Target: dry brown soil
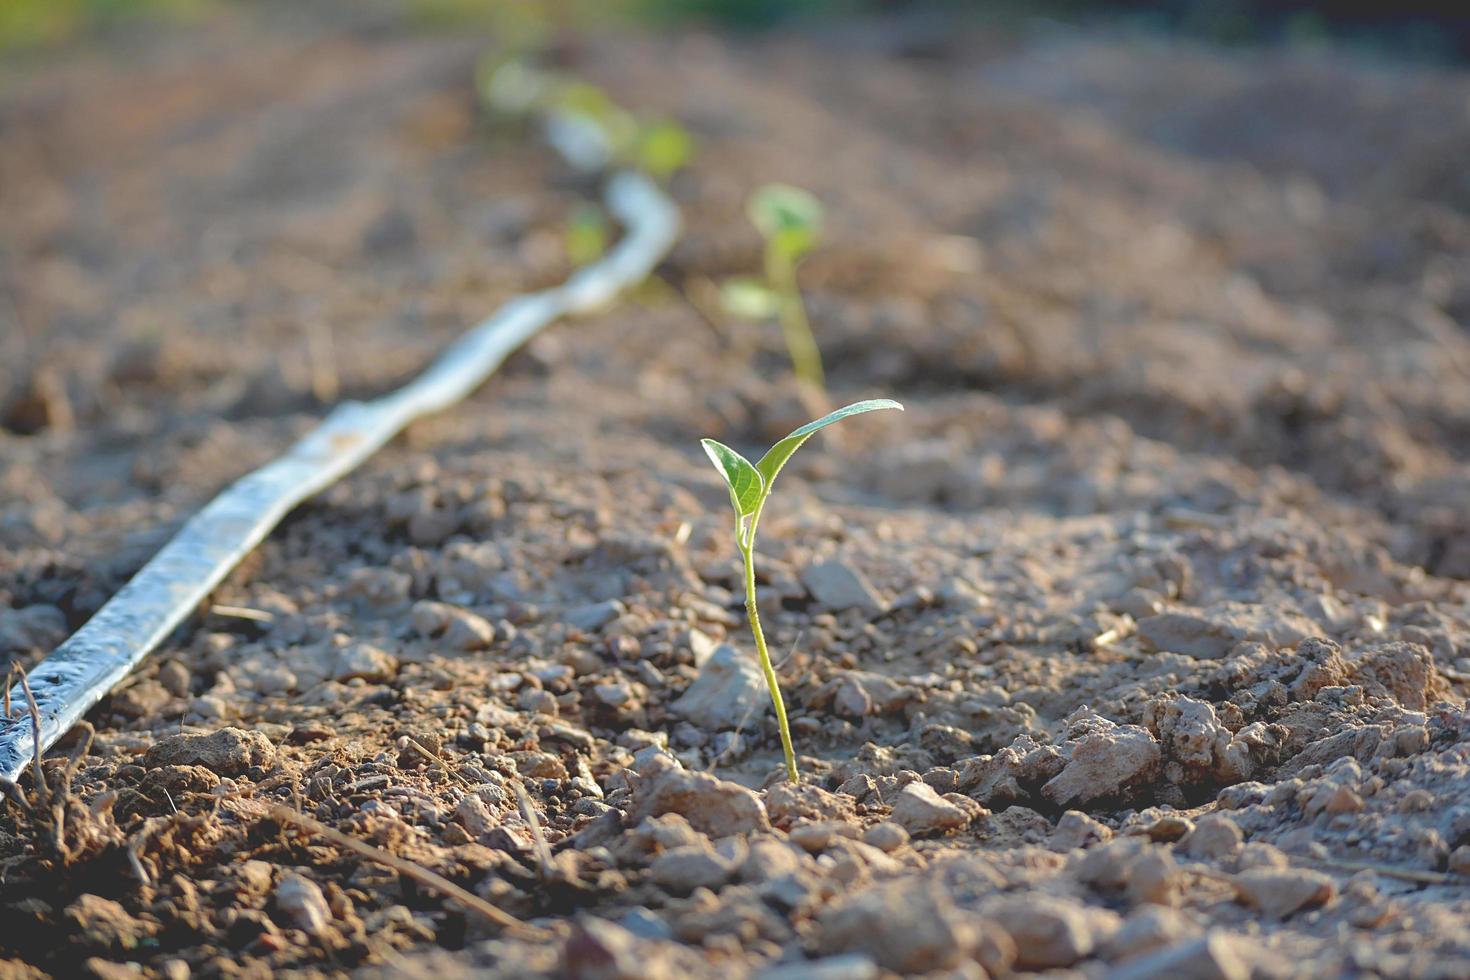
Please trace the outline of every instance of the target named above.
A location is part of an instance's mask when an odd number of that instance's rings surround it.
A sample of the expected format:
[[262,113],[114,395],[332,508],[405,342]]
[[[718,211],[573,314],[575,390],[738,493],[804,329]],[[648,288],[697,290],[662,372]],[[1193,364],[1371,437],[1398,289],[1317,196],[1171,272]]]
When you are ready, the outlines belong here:
[[[564,48],[568,64],[628,105],[681,118],[703,144],[696,166],[672,185],[688,229],[655,283],[608,312],[551,328],[463,406],[415,426],[361,470],[292,515],[183,628],[49,760],[49,800],[32,786],[0,811],[0,975],[478,975],[862,977],[897,974],[1217,977],[1470,976],[1470,182],[1470,75],[1312,53],[1231,51],[1056,33],[996,36],[914,22],[778,38],[592,36]],[[484,36],[416,33],[392,18],[324,16],[283,5],[105,45],[82,45],[5,69],[0,112],[0,656],[29,665],[79,625],[206,499],[305,431],[332,400],[386,392],[504,298],[567,274],[560,228],[588,188],[530,134],[482,118],[469,79]],[[825,433],[794,462],[762,527],[762,599],[794,719],[805,783],[780,786],[778,741],[751,658],[725,495],[697,445],[707,435],[753,451],[805,418],[773,328],[726,322],[710,299],[714,283],[759,261],[742,198],[772,178],[811,187],[831,211],[826,245],[802,270],[836,401],[887,394],[908,405]],[[271,812],[280,803],[439,874],[533,926],[510,931]]]

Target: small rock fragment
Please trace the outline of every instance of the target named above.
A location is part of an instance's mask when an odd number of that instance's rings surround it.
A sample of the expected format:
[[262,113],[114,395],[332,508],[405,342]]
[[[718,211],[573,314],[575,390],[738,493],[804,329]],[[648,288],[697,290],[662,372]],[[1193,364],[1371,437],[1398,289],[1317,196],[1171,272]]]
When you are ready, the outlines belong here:
[[754,792],[736,783],[721,780],[707,773],[687,772],[668,756],[661,755],[650,759],[640,772],[630,822],[636,824],[646,817],[672,813],[683,815],[694,828],[715,838],[770,829],[764,804]]
[[863,718],[873,713],[873,701],[856,677],[842,676],[835,680],[832,695],[832,709],[839,717],[856,720]]
[[1233,820],[1226,814],[1216,812],[1205,815],[1199,819],[1194,828],[1183,841],[1183,847],[1187,854],[1195,858],[1217,860],[1234,856],[1240,851],[1243,844],[1243,833]]
[[1434,655],[1421,644],[1395,642],[1372,648],[1348,663],[1354,679],[1371,693],[1387,694],[1410,710],[1423,711],[1430,704],[1447,696],[1450,689],[1436,669]]
[[723,730],[739,728],[751,721],[762,708],[767,697],[764,680],[754,658],[743,656],[731,645],[721,643],[705,661],[698,676],[681,697],[670,705],[670,711],[707,730]]
[[1092,817],[1080,811],[1068,810],[1060,818],[1049,843],[1051,849],[1060,853],[1064,853],[1109,841],[1113,835],[1112,830]]
[[171,694],[176,697],[186,697],[190,694],[191,676],[189,670],[177,661],[168,661],[160,667],[158,678],[161,685]]
[[643,942],[627,929],[607,921],[589,917],[577,923],[563,947],[561,961],[562,975],[573,980],[626,980],[630,978],[649,976],[649,968],[642,951]]
[[1149,903],[1162,906],[1173,906],[1178,904],[1180,874],[1178,866],[1169,850],[1156,846],[1141,858],[1132,869],[1127,886],[1127,894],[1133,903]]
[[1239,898],[1246,904],[1258,909],[1272,918],[1282,919],[1304,908],[1324,905],[1335,896],[1335,886],[1331,878],[1319,872],[1300,868],[1277,868],[1257,867],[1238,873],[1233,879]]
[[739,877],[745,882],[763,882],[798,873],[803,869],[803,857],[794,847],[771,836],[753,838],[750,844],[748,852],[739,869]]
[[177,800],[183,794],[212,792],[221,782],[221,777],[214,772],[202,766],[179,766],[165,765],[148,771],[138,786],[142,791],[156,797],[160,790]]
[[[847,669],[822,686],[810,702],[813,707],[829,707],[837,715],[854,721],[867,716],[885,716],[896,714],[921,696],[912,686],[875,672]],[[944,726],[931,726],[931,732],[936,733],[944,730]],[[967,734],[951,728],[950,733],[968,738]]]
[[802,582],[819,605],[834,611],[857,609],[870,613],[882,612],[887,605],[861,572],[842,560],[835,559],[807,566],[802,573]]
[[684,845],[664,852],[657,856],[649,866],[650,876],[654,882],[676,895],[686,895],[700,888],[717,890],[729,880],[733,871],[733,866],[714,851],[699,845]]
[[1084,909],[1075,902],[1038,894],[1003,899],[986,910],[990,917],[1009,933],[1017,946],[1017,967],[1036,970],[1071,966],[1092,952],[1096,944],[1089,919]]
[[965,958],[972,934],[971,926],[957,912],[950,898],[941,890],[926,883],[905,883],[872,887],[821,913],[816,945],[823,954],[860,953],[873,957],[883,968],[899,973],[922,973],[957,967]]
[[764,799],[772,824],[783,829],[790,829],[800,821],[844,821],[853,816],[854,812],[852,801],[846,797],[828,792],[815,785],[780,782],[766,790]]
[[250,859],[235,865],[235,872],[238,876],[241,890],[245,893],[260,896],[264,896],[270,887],[273,876],[273,867],[270,863],[257,859]]
[[1131,960],[1160,948],[1178,943],[1197,935],[1199,929],[1179,910],[1156,905],[1144,905],[1128,917],[1120,929],[1107,939],[1099,953],[1108,961]]
[[500,824],[492,816],[483,798],[475,793],[468,793],[459,802],[455,811],[455,820],[475,839],[486,836]]
[[466,651],[488,649],[495,640],[495,627],[482,617],[461,607],[446,603],[424,600],[414,604],[412,614],[415,630],[424,638],[441,640],[445,647],[453,650]]
[[645,906],[639,906],[629,910],[617,923],[638,938],[661,940],[672,938],[673,932],[668,923],[661,917]]
[[755,980],[876,980],[881,971],[874,959],[864,954],[853,953],[827,957],[815,960],[779,964],[765,969],[755,975]]
[[832,822],[802,824],[792,828],[788,834],[790,841],[809,853],[817,854],[827,849],[834,837],[834,826]]
[[327,928],[332,918],[330,909],[322,892],[316,884],[298,873],[292,872],[284,876],[276,889],[275,901],[278,908],[294,925],[313,937],[321,935]]
[[631,685],[625,681],[619,680],[614,682],[595,685],[592,690],[593,697],[599,702],[609,707],[616,708],[631,704],[635,697],[635,692]]
[[1214,931],[1202,937],[1183,941],[1129,961],[1107,974],[1107,980],[1248,980],[1252,973],[1241,949],[1241,940],[1222,932]]
[[1227,602],[1201,612],[1174,611],[1144,618],[1137,623],[1138,636],[1146,648],[1182,654],[1199,659],[1221,659],[1240,641],[1259,641],[1272,648],[1291,647],[1320,631],[1320,626],[1300,614],[1287,609],[1259,607],[1237,602]]
[[893,805],[890,819],[913,836],[940,833],[960,828],[969,823],[971,815],[959,806],[941,797],[925,783],[915,782],[902,787]]
[[1176,814],[1166,814],[1147,827],[1147,837],[1157,843],[1171,843],[1181,840],[1194,830],[1195,825],[1189,818]]
[[1241,871],[1258,868],[1285,869],[1291,865],[1285,853],[1274,845],[1264,842],[1252,842],[1240,848],[1236,861],[1236,870]]
[[1363,811],[1365,805],[1361,796],[1349,787],[1340,785],[1334,787],[1325,801],[1323,808],[1328,815],[1338,815]]
[[1348,683],[1350,675],[1337,644],[1318,637],[1311,637],[1298,644],[1294,660],[1301,666],[1298,674],[1290,683],[1289,692],[1293,701],[1311,701],[1325,688],[1342,686]]
[[24,435],[32,435],[47,429],[62,433],[70,431],[74,424],[74,415],[64,376],[53,365],[44,364],[22,373],[22,380],[8,396],[0,397],[0,427]]
[[607,600],[602,602],[593,603],[575,607],[565,614],[565,621],[576,629],[586,632],[592,632],[597,630],[621,616],[625,608],[622,602],[615,600]]
[[143,766],[152,769],[167,766],[201,766],[223,776],[239,776],[254,766],[269,767],[275,761],[276,749],[266,736],[258,732],[229,727],[207,734],[178,734],[164,737],[152,745],[144,755]]
[[984,970],[987,977],[1004,977],[1010,975],[1017,961],[1018,955],[1014,938],[996,923],[986,920],[978,920],[972,924],[975,932],[970,945],[970,951],[973,958]]
[[1234,645],[1244,639],[1247,633],[1237,625],[1226,621],[1217,621],[1199,614],[1183,612],[1167,612],[1159,615],[1145,617],[1137,622],[1138,635],[1146,649],[1172,652],[1199,659],[1219,659],[1224,657]]
[[143,940],[157,934],[159,928],[156,922],[134,917],[119,903],[87,892],[66,908],[65,917],[76,932],[91,944],[121,950],[132,950]]
[[892,852],[907,844],[910,836],[907,830],[900,825],[891,821],[883,821],[869,828],[863,835],[862,841],[887,853]]
[[1076,873],[1079,880],[1105,891],[1124,890],[1133,904],[1146,903],[1161,905],[1175,905],[1178,898],[1179,869],[1169,849],[1155,844],[1143,837],[1131,836],[1117,839],[1089,851],[1077,865]]
[[1147,779],[1159,764],[1161,756],[1158,744],[1146,729],[1132,725],[1117,725],[1102,718],[1093,718],[1086,721],[1083,733],[1069,744],[1070,756],[1061,772],[1042,787],[1042,794],[1058,805],[1081,803],[1119,795],[1126,789]]
[[329,662],[329,678],[340,682],[358,678],[375,684],[390,680],[398,671],[398,662],[395,657],[376,647],[366,643],[354,643],[332,651]]

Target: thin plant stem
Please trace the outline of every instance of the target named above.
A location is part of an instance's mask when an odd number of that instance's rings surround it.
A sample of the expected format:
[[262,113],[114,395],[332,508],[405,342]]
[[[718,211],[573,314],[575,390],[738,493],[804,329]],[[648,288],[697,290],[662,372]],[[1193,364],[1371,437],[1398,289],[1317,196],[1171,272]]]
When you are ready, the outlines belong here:
[[747,535],[740,545],[744,566],[746,591],[746,606],[751,628],[755,641],[761,668],[765,677],[778,721],[788,780],[795,784],[799,779],[788,719],[778,680],[768,649],[761,625],[757,606],[754,555],[754,534],[759,511],[752,517]]
[[796,280],[794,263],[780,255],[773,247],[767,247],[765,254],[765,269],[768,282],[779,295],[778,318],[795,374],[801,379],[814,385],[820,390],[825,390],[825,379],[820,351],[816,343]]

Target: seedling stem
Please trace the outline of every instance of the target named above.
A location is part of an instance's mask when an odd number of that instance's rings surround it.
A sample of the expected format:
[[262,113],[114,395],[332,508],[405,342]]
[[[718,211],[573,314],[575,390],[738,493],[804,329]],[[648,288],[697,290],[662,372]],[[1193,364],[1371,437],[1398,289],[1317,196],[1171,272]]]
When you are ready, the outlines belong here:
[[725,481],[736,518],[736,540],[743,564],[747,611],[761,669],[767,683],[780,731],[787,779],[795,784],[799,778],[786,710],[761,624],[758,610],[754,550],[758,524],[776,477],[787,461],[808,438],[819,430],[850,416],[881,409],[902,409],[900,403],[887,399],[874,399],[851,404],[798,428],[777,443],[756,463],[752,463],[738,452],[712,439],[702,439],[703,448]]
[[726,282],[721,294],[728,313],[750,320],[778,320],[796,377],[819,391],[826,391],[820,350],[814,338],[797,280],[797,265],[820,241],[823,207],[811,193],[785,184],[769,184],[758,189],[747,202],[747,215],[764,240],[762,280],[741,276]]
[[749,518],[739,544],[744,568],[747,613],[755,642],[760,665],[770,693],[779,728],[788,781],[795,783],[799,778],[787,715],[777,676],[762,629],[758,608],[755,571],[754,546],[756,528],[764,501]]
[[767,279],[778,296],[778,318],[796,377],[813,385],[819,390],[825,390],[825,379],[820,351],[815,341],[797,281],[795,264],[773,239],[767,242],[764,252],[764,268]]

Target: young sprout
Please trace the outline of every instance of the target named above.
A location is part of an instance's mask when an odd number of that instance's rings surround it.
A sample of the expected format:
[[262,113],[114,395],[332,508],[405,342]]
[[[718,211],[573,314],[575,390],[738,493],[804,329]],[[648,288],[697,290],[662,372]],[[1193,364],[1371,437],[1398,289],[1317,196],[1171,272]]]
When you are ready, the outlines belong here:
[[552,76],[533,65],[529,60],[516,56],[493,55],[487,54],[481,58],[476,69],[476,87],[483,105],[492,112],[514,117],[528,114],[538,107],[546,97],[553,84]]
[[610,236],[609,221],[602,209],[593,203],[583,201],[578,203],[569,217],[564,233],[564,242],[569,262],[576,268],[591,264],[601,258],[607,249]]
[[902,405],[890,399],[874,399],[853,403],[796,429],[769,449],[759,461],[753,464],[737,452],[713,439],[702,439],[702,447],[725,481],[736,516],[737,545],[743,561],[747,611],[761,667],[766,680],[779,726],[788,780],[795,783],[799,779],[785,707],[758,615],[754,558],[754,547],[758,522],[775,480],[785,463],[808,438],[819,430],[851,416],[881,409],[904,410]]
[[485,107],[500,116],[519,117],[538,112],[574,118],[591,124],[599,133],[611,161],[641,170],[659,182],[665,182],[691,162],[697,146],[691,134],[672,119],[638,117],[616,103],[603,89],[580,79],[539,67],[531,49],[512,45],[482,56],[476,66],[476,88]]
[[691,162],[696,148],[695,141],[688,131],[674,121],[666,119],[656,119],[649,121],[640,121],[633,163],[658,181],[666,182]]
[[739,278],[726,282],[722,296],[727,311],[738,317],[761,320],[776,318],[781,327],[796,376],[819,389],[824,388],[824,374],[820,352],[813,335],[795,274],[799,261],[816,246],[821,236],[822,204],[807,191],[784,184],[769,184],[758,189],[748,201],[747,214],[764,239],[763,279]]
[[627,157],[629,149],[637,140],[638,124],[634,116],[616,102],[602,89],[585,81],[575,79],[562,82],[550,100],[555,111],[584,118],[592,122],[601,130],[613,157],[621,159]]

